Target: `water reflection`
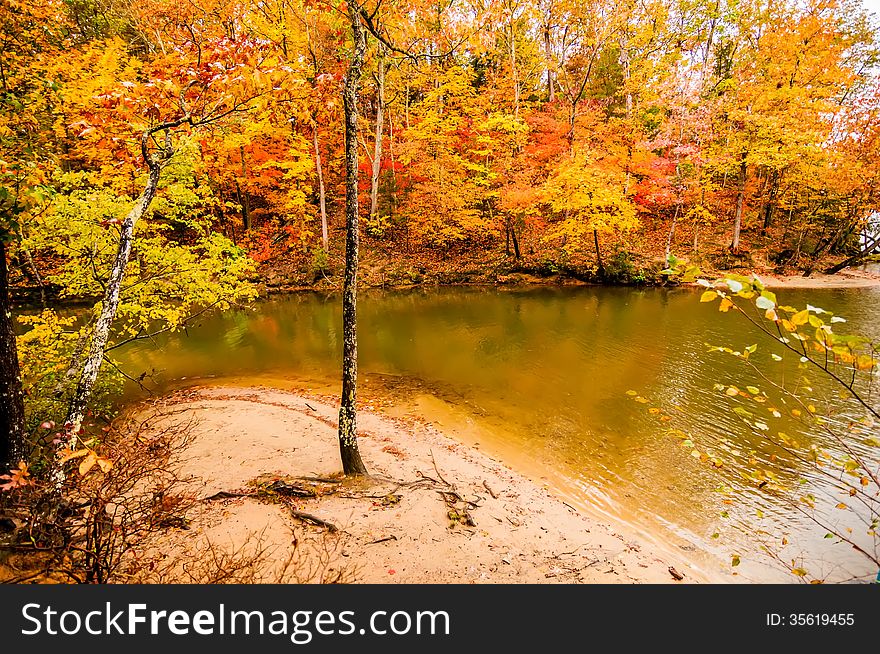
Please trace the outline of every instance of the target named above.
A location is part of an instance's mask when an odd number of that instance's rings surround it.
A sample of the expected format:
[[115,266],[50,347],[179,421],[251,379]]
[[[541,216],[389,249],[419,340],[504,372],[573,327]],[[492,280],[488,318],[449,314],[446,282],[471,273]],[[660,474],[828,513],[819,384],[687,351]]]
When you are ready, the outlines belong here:
[[[697,301],[692,290],[589,288],[509,290],[457,288],[391,292],[367,291],[360,295],[360,369],[367,395],[389,395],[402,410],[420,411],[444,423],[442,427],[528,469],[532,474],[591,509],[625,516],[655,533],[659,523],[667,540],[682,547],[713,553],[725,561],[734,547],[747,559],[762,560],[761,554],[742,542],[718,515],[725,509],[718,483],[741,484],[734,465],[717,474],[684,453],[677,440],[647,409],[652,405],[674,412],[687,428],[735,460],[734,452],[760,448],[760,443],[719,398],[712,384],[760,385],[738,362],[726,355],[707,352],[706,343],[742,348],[754,342],[770,346],[743,321]],[[133,375],[156,368],[156,383],[163,389],[175,386],[181,378],[276,378],[336,385],[341,353],[339,298],[312,293],[264,301],[253,308],[212,316],[186,333],[164,336],[158,346],[137,342],[118,356]],[[849,330],[879,337],[880,291],[852,290],[780,291],[781,303],[819,305],[847,317]],[[857,565],[796,515],[784,515],[793,535],[811,552]],[[763,511],[766,519],[785,510],[765,498],[754,498],[753,518]],[[650,403],[636,404],[626,392],[633,388]],[[764,568],[743,566],[742,570],[767,579]],[[795,367],[780,366],[779,375],[797,375]],[[830,388],[816,387],[817,396],[830,393]]]

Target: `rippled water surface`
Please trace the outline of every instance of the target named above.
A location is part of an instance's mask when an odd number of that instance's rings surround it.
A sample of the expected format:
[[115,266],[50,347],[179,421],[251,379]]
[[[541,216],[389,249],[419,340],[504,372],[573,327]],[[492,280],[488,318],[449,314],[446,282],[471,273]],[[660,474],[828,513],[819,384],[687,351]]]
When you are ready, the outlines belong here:
[[[747,450],[761,446],[712,386],[717,383],[758,384],[741,363],[726,355],[708,352],[705,343],[741,348],[758,342],[757,360],[770,369],[771,341],[754,332],[742,319],[700,302],[693,290],[606,288],[538,288],[523,290],[447,288],[430,290],[361,292],[360,301],[360,366],[365,398],[389,398],[399,413],[419,412],[456,436],[506,460],[584,508],[621,517],[669,547],[687,550],[712,572],[727,571],[732,551],[742,556],[743,565],[736,570],[751,578],[777,578],[754,542],[745,540],[720,514],[728,508],[718,487],[740,479],[735,464],[716,471],[693,459],[668,430],[673,425],[684,428],[706,443]],[[285,380],[303,387],[334,389],[341,359],[341,314],[338,295],[302,294],[264,301],[247,310],[230,311],[209,318],[187,332],[164,337],[156,344],[141,342],[120,353],[119,359],[133,375],[155,369],[153,380],[161,390],[213,378],[255,383]],[[788,537],[829,569],[840,565],[865,574],[864,564],[844,546],[833,548],[821,529],[757,494],[738,515],[757,531],[777,517],[787,525]],[[880,290],[780,290],[780,303],[821,306],[848,318],[847,330],[880,337]],[[771,368],[778,379],[797,374],[796,361]],[[661,422],[651,406],[675,416],[672,422]],[[812,394],[833,396],[832,390],[818,383]],[[781,475],[796,462],[775,461]],[[630,390],[649,401],[645,404],[633,401]],[[800,428],[793,423],[785,428],[796,434]]]

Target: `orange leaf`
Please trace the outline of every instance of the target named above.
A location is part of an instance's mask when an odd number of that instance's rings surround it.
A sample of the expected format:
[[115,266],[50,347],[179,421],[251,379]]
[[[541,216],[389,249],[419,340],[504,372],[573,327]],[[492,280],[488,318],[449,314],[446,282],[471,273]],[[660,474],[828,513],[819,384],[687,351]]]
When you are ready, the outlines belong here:
[[98,456],[94,452],[90,451],[80,464],[78,469],[80,476],[85,476],[92,468],[96,464],[98,460]]

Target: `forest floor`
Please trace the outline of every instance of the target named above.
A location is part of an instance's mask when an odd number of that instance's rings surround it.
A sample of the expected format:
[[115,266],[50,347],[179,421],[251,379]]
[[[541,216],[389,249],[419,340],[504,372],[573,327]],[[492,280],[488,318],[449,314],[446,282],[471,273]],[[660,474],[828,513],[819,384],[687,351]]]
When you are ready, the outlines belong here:
[[[266,388],[207,387],[180,391],[149,407],[152,425],[185,424],[193,437],[181,456],[190,491],[200,499],[189,513],[189,529],[165,531],[155,548],[168,560],[188,560],[209,549],[242,552],[249,548],[265,553],[258,580],[351,581],[370,583],[681,583],[707,581],[707,575],[680,554],[638,541],[621,526],[584,515],[530,480],[474,448],[455,442],[424,422],[384,416],[375,411],[359,411],[360,451],[372,476],[356,480],[341,477],[336,430],[336,407],[333,399]],[[315,493],[315,497],[283,496],[293,488],[294,495]]]
[[[360,256],[359,279],[362,286],[384,288],[447,285],[570,285],[589,284],[628,285],[666,285],[669,280],[659,272],[665,267],[663,243],[665,231],[656,229],[646,231],[638,237],[624,243],[610,241],[602,245],[605,276],[598,276],[596,254],[590,249],[571,259],[533,238],[523,240],[521,259],[517,259],[500,244],[443,251],[429,248],[410,248],[407,243],[384,242],[369,238],[363,239]],[[674,253],[700,267],[705,277],[712,278],[729,273],[744,275],[756,274],[773,287],[822,288],[851,288],[880,286],[880,274],[857,267],[846,269],[833,276],[819,272],[842,260],[844,255],[824,256],[817,260],[802,256],[799,265],[781,265],[771,260],[781,234],[763,236],[753,230],[744,232],[745,244],[740,254],[733,256],[725,246],[702,245],[699,252],[687,245]],[[318,269],[308,253],[290,250],[261,263],[257,279],[269,294],[303,290],[339,290],[344,268],[343,233],[331,240],[331,250],[322,270]],[[719,231],[709,242],[724,243],[728,235]],[[804,267],[808,265],[814,272],[804,277]]]

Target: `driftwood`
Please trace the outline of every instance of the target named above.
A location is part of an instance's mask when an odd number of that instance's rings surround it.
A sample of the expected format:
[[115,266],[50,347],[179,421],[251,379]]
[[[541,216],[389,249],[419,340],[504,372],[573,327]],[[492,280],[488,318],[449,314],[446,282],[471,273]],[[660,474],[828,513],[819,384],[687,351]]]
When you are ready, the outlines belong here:
[[340,530],[333,524],[309,513],[302,512],[291,508],[290,513],[293,517],[309,524],[326,528],[331,533],[335,533]]

